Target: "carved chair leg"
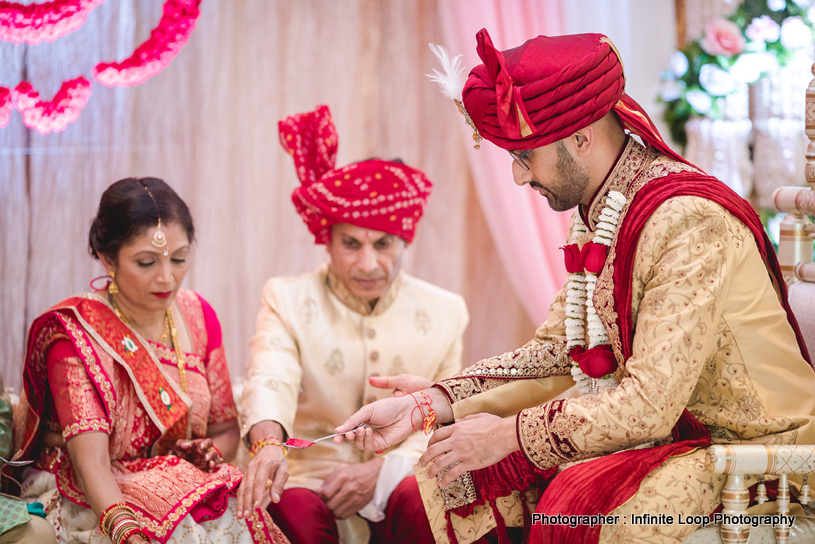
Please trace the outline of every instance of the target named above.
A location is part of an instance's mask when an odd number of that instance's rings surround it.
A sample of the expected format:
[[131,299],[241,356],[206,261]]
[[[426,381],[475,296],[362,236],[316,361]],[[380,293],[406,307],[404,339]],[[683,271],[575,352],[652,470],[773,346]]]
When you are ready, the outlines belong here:
[[[788,476],[782,473],[779,477],[777,500],[777,514],[788,515],[790,511],[790,491],[788,483]],[[777,544],[788,544],[790,533],[790,527],[784,520],[775,529]]]
[[[745,482],[744,475],[740,474],[732,474],[727,477],[725,486],[723,490],[722,499],[723,509],[722,513],[727,515],[736,516],[745,514],[749,503],[749,492]],[[743,525],[722,523],[720,530],[721,539],[724,544],[745,544],[749,536],[749,525]]]

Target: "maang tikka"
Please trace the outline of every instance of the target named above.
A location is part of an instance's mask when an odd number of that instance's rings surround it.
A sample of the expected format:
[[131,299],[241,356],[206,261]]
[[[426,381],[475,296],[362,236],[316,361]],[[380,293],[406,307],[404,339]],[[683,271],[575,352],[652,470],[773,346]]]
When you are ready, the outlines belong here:
[[158,223],[156,231],[154,232],[151,244],[155,247],[164,249],[163,254],[165,256],[169,255],[168,249],[166,248],[167,240],[165,235],[161,228],[161,218],[159,209],[156,200],[146,185],[143,185],[148,194],[156,207],[158,216]]

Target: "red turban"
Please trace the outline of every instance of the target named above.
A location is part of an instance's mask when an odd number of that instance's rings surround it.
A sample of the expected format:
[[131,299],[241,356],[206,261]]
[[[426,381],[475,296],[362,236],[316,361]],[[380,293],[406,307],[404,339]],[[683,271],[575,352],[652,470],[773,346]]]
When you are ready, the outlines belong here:
[[510,150],[532,149],[554,143],[595,122],[612,110],[617,113],[625,128],[638,135],[658,150],[678,160],[684,160],[669,149],[642,107],[624,93],[625,78],[622,64],[615,47],[607,37],[601,34],[582,34],[562,36],[540,36],[529,40],[519,47],[501,52],[495,48],[485,28],[477,32],[477,52],[483,62],[471,71],[462,93],[464,106],[482,136],[500,147]]
[[417,225],[432,189],[432,182],[420,171],[399,163],[376,159],[361,162],[335,169],[338,138],[328,106],[321,105],[311,112],[296,114],[279,121],[279,132],[282,145],[294,159],[297,174],[302,184],[292,194],[292,199],[300,215],[319,244],[328,244],[331,239],[331,226],[338,223],[346,223],[365,228],[386,232],[401,237],[408,243],[413,240]]

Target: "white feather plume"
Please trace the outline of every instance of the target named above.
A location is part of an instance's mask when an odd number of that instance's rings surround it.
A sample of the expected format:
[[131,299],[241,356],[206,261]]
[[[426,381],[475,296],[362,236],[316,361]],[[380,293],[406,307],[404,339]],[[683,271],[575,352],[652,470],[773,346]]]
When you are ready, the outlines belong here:
[[426,74],[430,79],[439,85],[443,94],[450,99],[461,101],[463,88],[465,83],[464,68],[461,61],[462,55],[460,54],[452,58],[445,47],[437,44],[430,43],[429,47],[438,60],[442,70],[434,69],[432,74]]

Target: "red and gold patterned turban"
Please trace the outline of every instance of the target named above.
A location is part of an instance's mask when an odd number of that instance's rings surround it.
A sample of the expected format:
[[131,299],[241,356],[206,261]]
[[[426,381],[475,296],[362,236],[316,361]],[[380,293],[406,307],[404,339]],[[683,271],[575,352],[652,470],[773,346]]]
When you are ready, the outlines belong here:
[[482,137],[507,150],[531,149],[554,143],[595,122],[612,110],[617,113],[625,128],[638,135],[660,151],[678,160],[683,160],[668,147],[643,109],[624,92],[625,77],[621,60],[611,41],[603,34],[584,34],[560,36],[540,36],[529,40],[519,47],[501,52],[495,48],[486,29],[477,32],[477,51],[483,63],[472,69],[462,92],[463,104]]
[[300,215],[319,244],[328,244],[331,239],[331,226],[338,223],[347,223],[357,226],[385,232],[399,236],[409,243],[413,240],[416,228],[432,189],[432,182],[420,171],[399,163],[376,159],[356,163],[340,168],[335,168],[338,138],[328,106],[320,105],[313,111],[290,116],[278,122],[282,147],[294,158],[297,174],[302,184],[292,194],[292,199]]

